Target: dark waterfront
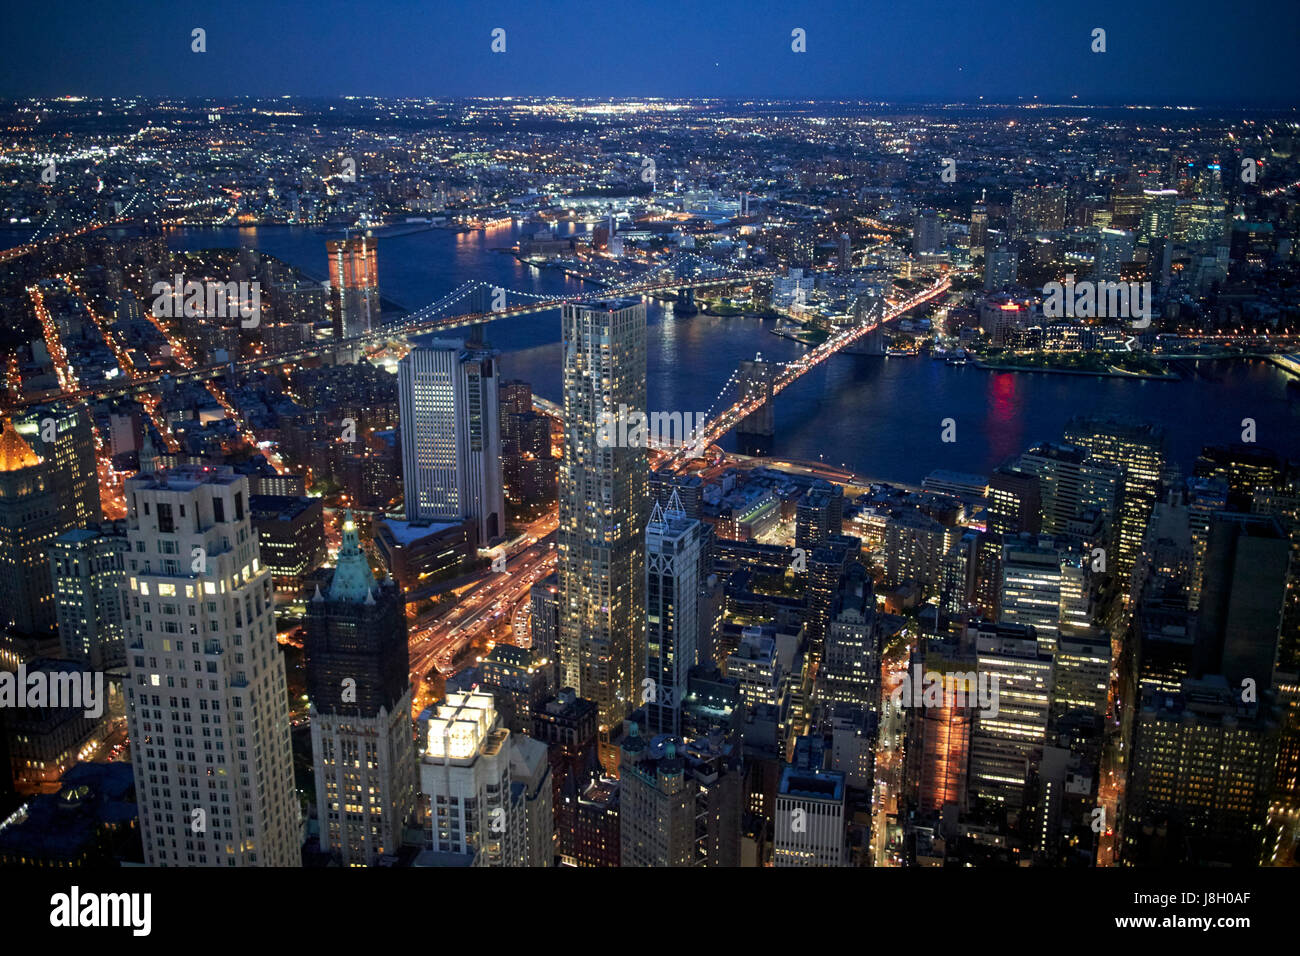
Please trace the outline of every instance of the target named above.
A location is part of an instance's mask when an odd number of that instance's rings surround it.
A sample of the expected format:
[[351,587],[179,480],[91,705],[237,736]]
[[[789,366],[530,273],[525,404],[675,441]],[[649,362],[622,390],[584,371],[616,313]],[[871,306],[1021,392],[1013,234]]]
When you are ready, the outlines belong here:
[[[1036,440],[1059,440],[1063,425],[1072,415],[1106,413],[1139,417],[1166,426],[1172,459],[1187,472],[1203,444],[1239,442],[1243,417],[1256,420],[1258,444],[1300,459],[1300,412],[1289,398],[1285,374],[1265,361],[1200,362],[1198,377],[1168,382],[1031,373],[998,373],[919,358],[892,359],[839,355],[802,377],[775,401],[775,455],[827,461],[882,480],[918,483],[933,468],[986,473]],[[678,318],[659,302],[648,302],[648,399],[652,410],[707,411],[739,361],[761,353],[766,360],[787,361],[802,353],[804,347],[769,333],[774,322],[700,315]],[[584,286],[557,271],[531,268],[504,251],[518,235],[514,226],[468,233],[437,229],[380,240],[378,257],[381,291],[411,309],[436,300],[468,280],[484,280],[529,293],[571,294]],[[561,379],[558,312],[494,322],[488,337],[502,352],[502,375],[531,382],[538,395],[558,402]],[[325,235],[308,227],[174,229],[168,236],[176,250],[248,244],[320,278],[325,274]],[[957,421],[957,443],[940,443],[940,421],[949,416]]]

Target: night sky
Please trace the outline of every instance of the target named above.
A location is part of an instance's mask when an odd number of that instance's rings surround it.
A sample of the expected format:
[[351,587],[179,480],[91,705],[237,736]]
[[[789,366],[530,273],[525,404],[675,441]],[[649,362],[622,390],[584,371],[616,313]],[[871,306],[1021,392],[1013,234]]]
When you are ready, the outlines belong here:
[[[831,0],[821,2],[617,0],[597,3],[544,0],[445,2],[274,0],[200,3],[166,0],[9,2],[0,34],[0,96],[107,95],[186,96],[278,95],[483,96],[508,95],[824,98],[925,102],[1041,100],[1045,102],[1126,103],[1292,107],[1300,103],[1300,2],[1296,0],[1156,0],[891,2]],[[207,29],[207,53],[190,52],[192,28]],[[1106,28],[1107,53],[1090,52],[1094,27]],[[506,29],[506,53],[491,53],[491,30]],[[791,30],[806,30],[807,53],[791,52]]]

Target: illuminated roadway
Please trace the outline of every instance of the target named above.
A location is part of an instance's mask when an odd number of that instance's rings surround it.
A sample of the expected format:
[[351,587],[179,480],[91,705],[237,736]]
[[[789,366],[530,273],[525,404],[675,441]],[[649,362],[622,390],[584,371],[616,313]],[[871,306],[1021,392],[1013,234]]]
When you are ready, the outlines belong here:
[[554,571],[556,554],[554,547],[555,531],[558,524],[558,511],[553,507],[547,514],[528,525],[514,552],[508,556],[505,574],[488,572],[460,596],[456,604],[432,622],[412,629],[410,635],[410,676],[416,691],[412,709],[417,715],[429,702],[422,681],[435,668],[444,675],[452,672],[454,663],[468,645],[489,633],[499,624],[511,622],[518,603],[528,601],[531,587]]

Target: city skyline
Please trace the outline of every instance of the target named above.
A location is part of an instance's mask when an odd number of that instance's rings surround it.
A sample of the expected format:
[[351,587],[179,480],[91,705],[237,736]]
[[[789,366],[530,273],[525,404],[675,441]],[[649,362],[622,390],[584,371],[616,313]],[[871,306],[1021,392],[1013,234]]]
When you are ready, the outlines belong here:
[[[1232,930],[1284,924],[1278,870],[1300,867],[1300,121],[1299,7],[1267,1],[1244,13],[1205,1],[973,6],[952,3],[522,4],[144,3],[116,13],[74,1],[42,12],[17,11],[0,45],[0,788],[0,869],[19,871],[14,924],[154,923],[164,939],[226,869],[232,899],[264,900],[295,943],[415,909],[430,926],[531,870],[680,868],[762,871],[709,878],[754,900],[790,870],[982,870],[971,889],[937,876],[945,926],[1017,897],[1013,930],[1055,940],[1063,901],[1086,898],[1068,932],[1092,943],[1139,926]],[[868,907],[895,916],[916,901],[903,873],[865,876]],[[420,899],[424,868],[462,870],[451,911]],[[714,918],[685,885],[643,897]],[[590,906],[589,893],[557,902],[537,886],[550,923]],[[354,868],[392,870],[374,888]]]
[[[1286,43],[1300,28],[1300,11],[1286,2],[1269,2],[1248,14],[1233,14],[1207,0],[1123,2],[1108,0],[1085,10],[1063,5],[980,7],[940,0],[894,9],[839,0],[829,4],[727,3],[705,18],[691,5],[670,0],[646,10],[580,3],[545,11],[527,3],[505,3],[489,11],[464,2],[424,8],[395,0],[371,5],[358,33],[339,27],[342,10],[291,0],[273,4],[146,4],[109,15],[101,6],[77,0],[56,12],[26,7],[11,11],[0,75],[0,95],[43,96],[473,96],[700,97],[928,102],[1033,101],[1094,104],[1292,106],[1300,75]],[[293,32],[271,52],[253,24],[268,14],[293,24]],[[932,67],[918,84],[912,45],[922,38]],[[643,28],[648,20],[678,25],[667,44]],[[192,29],[205,29],[211,54],[190,53]],[[173,64],[201,55],[210,56],[194,74],[177,73]],[[1209,60],[1232,60],[1233,71],[1206,71],[1198,65]],[[57,56],[65,66],[56,82],[41,66]],[[1093,30],[1106,30],[1106,53],[1092,53]],[[574,62],[549,55],[557,47],[580,53]],[[794,53],[793,30],[804,30],[804,53]],[[504,51],[493,53],[494,30],[505,30]],[[430,61],[444,65],[436,83],[426,77]],[[254,78],[241,66],[252,58],[260,62]],[[1039,55],[1009,56],[1012,51],[1037,50]]]

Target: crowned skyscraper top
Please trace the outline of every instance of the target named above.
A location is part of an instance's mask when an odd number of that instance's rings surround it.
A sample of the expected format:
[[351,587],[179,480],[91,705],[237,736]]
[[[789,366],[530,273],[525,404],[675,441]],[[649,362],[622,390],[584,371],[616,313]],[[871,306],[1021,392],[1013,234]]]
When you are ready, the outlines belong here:
[[337,855],[343,865],[374,865],[382,856],[394,854],[400,845],[403,827],[415,808],[417,780],[410,710],[409,653],[404,605],[395,582],[377,583],[361,547],[351,511],[344,516],[342,548],[327,593],[319,588],[307,607],[307,637],[305,646],[318,812],[321,825],[321,847]]

